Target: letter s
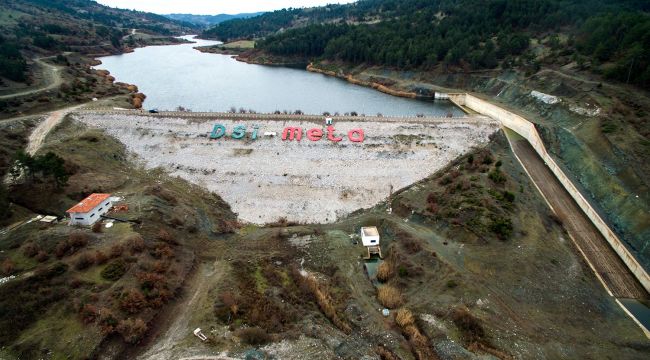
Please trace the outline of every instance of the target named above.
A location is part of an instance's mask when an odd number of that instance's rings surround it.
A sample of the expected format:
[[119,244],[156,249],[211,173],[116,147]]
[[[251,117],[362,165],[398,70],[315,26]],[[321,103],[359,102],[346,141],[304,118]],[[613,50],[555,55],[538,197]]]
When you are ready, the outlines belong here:
[[242,125],[237,125],[239,126],[235,126],[231,135],[232,138],[235,139],[240,139],[244,137],[246,132],[246,126]]

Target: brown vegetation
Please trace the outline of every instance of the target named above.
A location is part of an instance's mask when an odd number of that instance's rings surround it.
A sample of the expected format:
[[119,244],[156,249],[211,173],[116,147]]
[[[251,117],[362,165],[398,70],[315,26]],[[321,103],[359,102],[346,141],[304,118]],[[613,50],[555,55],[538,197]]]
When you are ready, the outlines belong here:
[[387,308],[392,309],[396,308],[401,305],[403,301],[401,293],[398,289],[392,286],[388,285],[384,285],[379,287],[377,296],[380,303]]
[[135,314],[141,311],[146,305],[146,301],[145,297],[139,290],[135,289],[128,289],[121,294],[120,303],[120,308],[124,311],[129,314]]
[[10,259],[5,259],[0,266],[0,270],[5,276],[13,274],[16,270],[16,267],[14,262]]
[[352,330],[349,324],[338,315],[335,307],[334,307],[332,299],[326,286],[319,284],[318,280],[311,275],[303,276],[299,275],[302,282],[310,291],[315,297],[320,309],[333,324],[342,331],[349,334]]
[[386,282],[392,278],[395,274],[395,269],[394,264],[390,261],[384,261],[378,266],[377,273],[377,279],[381,282]]
[[133,254],[142,252],[145,248],[145,242],[143,238],[140,234],[137,233],[133,233],[128,235],[123,239],[123,243],[125,243],[128,247],[132,255]]
[[148,328],[146,323],[142,319],[138,318],[134,319],[128,318],[130,319],[121,320],[116,327],[116,331],[123,337],[124,341],[128,343],[133,344],[137,343],[143,336],[146,332]]
[[95,257],[91,255],[88,251],[81,253],[76,259],[74,263],[75,268],[78,270],[83,270],[89,267],[94,264]]
[[93,224],[91,228],[92,232],[97,233],[101,233],[102,231],[102,225],[101,221],[98,221]]
[[382,346],[381,344],[377,346],[375,350],[376,352],[379,356],[381,360],[401,360],[401,358],[396,354],[392,351],[383,345]]
[[243,341],[247,344],[255,346],[256,345],[260,345],[268,343],[272,339],[269,335],[264,329],[257,327],[247,328],[241,329],[237,332],[237,336]]
[[428,338],[421,332],[416,323],[413,315],[409,309],[401,309],[396,312],[395,320],[404,335],[408,340],[412,351],[417,360],[422,360],[439,359],[439,358],[433,349]]

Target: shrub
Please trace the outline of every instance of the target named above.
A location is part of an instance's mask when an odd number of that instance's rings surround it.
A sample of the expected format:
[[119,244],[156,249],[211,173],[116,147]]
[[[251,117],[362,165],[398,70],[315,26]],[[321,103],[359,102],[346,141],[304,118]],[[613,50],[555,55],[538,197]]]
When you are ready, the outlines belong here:
[[121,278],[126,272],[127,268],[125,263],[121,260],[114,260],[108,264],[101,272],[101,277],[107,280],[115,281]]
[[86,304],[81,308],[80,313],[80,315],[82,319],[83,322],[87,324],[94,322],[97,318],[99,314],[99,312],[96,306],[91,304]]
[[49,259],[49,255],[44,251],[39,251],[39,252],[35,257],[36,260],[41,263],[46,261]]
[[94,258],[95,256],[95,263],[99,265],[105,264],[108,259],[108,258],[102,251],[98,250],[95,253]]
[[124,291],[121,295],[120,308],[127,313],[132,314],[138,313],[141,310],[146,306],[146,300],[143,294],[139,290],[135,289],[131,289]]
[[31,242],[27,243],[23,246],[23,252],[24,256],[31,258],[36,256],[39,253],[40,249],[37,245]]
[[120,321],[116,329],[119,334],[123,337],[124,341],[130,344],[135,344],[141,339],[148,329],[146,324],[141,318],[133,319],[130,318],[125,320]]
[[452,320],[462,333],[464,339],[469,343],[478,342],[482,340],[485,336],[485,332],[483,328],[478,319],[473,316],[466,308],[455,308],[451,315]]
[[173,236],[167,231],[163,229],[160,229],[156,237],[157,239],[166,243],[174,244],[175,245],[177,244]]
[[488,165],[492,164],[495,161],[489,153],[485,153],[487,154],[484,154],[482,161],[483,164]]
[[396,312],[395,316],[395,320],[398,325],[402,328],[405,328],[406,326],[415,324],[415,319],[411,311],[405,308],[401,308]]
[[99,222],[96,222],[92,225],[91,230],[95,233],[101,233],[102,231],[102,223],[98,221]]
[[400,291],[394,287],[388,285],[384,285],[378,289],[378,299],[381,304],[387,308],[392,309],[396,308],[402,304],[402,296]]
[[250,345],[257,346],[255,345],[260,345],[270,342],[271,338],[265,330],[258,327],[249,327],[251,328],[246,328],[238,331],[237,336],[244,342]]
[[406,237],[402,242],[403,245],[406,250],[409,254],[415,254],[421,251],[422,247],[420,242],[412,238],[408,237]]
[[124,241],[127,245],[129,248],[131,253],[138,253],[142,252],[145,248],[145,243],[143,238],[140,234],[136,233],[132,233],[132,234],[127,235],[124,240]]
[[74,231],[76,232],[72,232],[69,236],[69,246],[78,249],[83,247],[87,245],[89,241],[90,237],[89,235],[84,232],[80,231]]
[[497,168],[487,174],[490,180],[491,179],[494,183],[498,184],[502,184],[506,182],[506,178],[504,174]]
[[111,246],[110,251],[109,253],[111,258],[116,258],[120,257],[123,253],[124,249],[124,247],[122,244],[118,243]]
[[3,275],[10,275],[16,271],[16,267],[14,262],[10,259],[9,260],[8,258],[4,260],[0,266],[0,271],[1,271]]
[[93,265],[94,261],[94,256],[92,256],[87,252],[83,252],[85,253],[80,254],[75,261],[75,268],[78,270],[83,270]]
[[502,240],[507,240],[511,235],[513,230],[513,226],[511,221],[509,218],[495,217],[489,226],[490,230],[497,235],[498,238]]
[[384,261],[378,266],[377,273],[377,279],[382,282],[386,282],[387,281],[394,276],[394,267],[392,263],[388,261]]
[[391,350],[380,344],[381,345],[377,345],[376,352],[378,356],[379,354],[380,360],[401,360],[401,358]]
[[173,249],[168,245],[164,243],[158,243],[150,253],[151,256],[157,259],[161,259],[165,258],[169,259],[174,258],[175,255]]
[[456,280],[452,279],[451,279],[447,281],[446,286],[451,289],[456,288],[458,286],[458,282]]
[[115,328],[118,324],[118,320],[110,308],[101,308],[98,312],[99,316],[98,321],[98,325],[100,326],[102,333],[106,334],[110,334],[114,332]]
[[505,191],[504,190],[503,195],[504,200],[510,203],[513,203],[515,199],[515,194],[509,191]]

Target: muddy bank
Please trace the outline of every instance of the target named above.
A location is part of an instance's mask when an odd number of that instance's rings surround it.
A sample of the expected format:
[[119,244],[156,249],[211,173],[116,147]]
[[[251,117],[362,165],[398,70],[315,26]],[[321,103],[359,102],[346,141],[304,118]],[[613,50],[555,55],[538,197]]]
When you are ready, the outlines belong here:
[[307,71],[323,74],[329,76],[336,77],[347,81],[352,84],[369,87],[387,94],[395,96],[409,98],[425,100],[430,100],[434,99],[435,94],[433,93],[426,94],[413,92],[414,91],[407,91],[398,89],[393,86],[395,84],[384,84],[376,82],[362,80],[351,74],[345,74],[342,72],[336,72],[319,68],[310,63],[306,68]]

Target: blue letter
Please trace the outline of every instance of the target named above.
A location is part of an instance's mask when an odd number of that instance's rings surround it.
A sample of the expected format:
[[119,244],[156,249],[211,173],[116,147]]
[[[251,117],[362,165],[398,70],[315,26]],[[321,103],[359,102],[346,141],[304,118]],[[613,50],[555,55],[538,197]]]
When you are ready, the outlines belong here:
[[246,132],[246,127],[243,125],[237,125],[239,126],[235,126],[231,135],[232,138],[235,139],[240,139],[244,137]]
[[253,130],[251,139],[254,140],[257,138],[258,129],[258,125],[254,125],[253,128]]
[[219,124],[215,124],[210,136],[211,139],[218,139],[225,135],[226,129],[223,125]]

